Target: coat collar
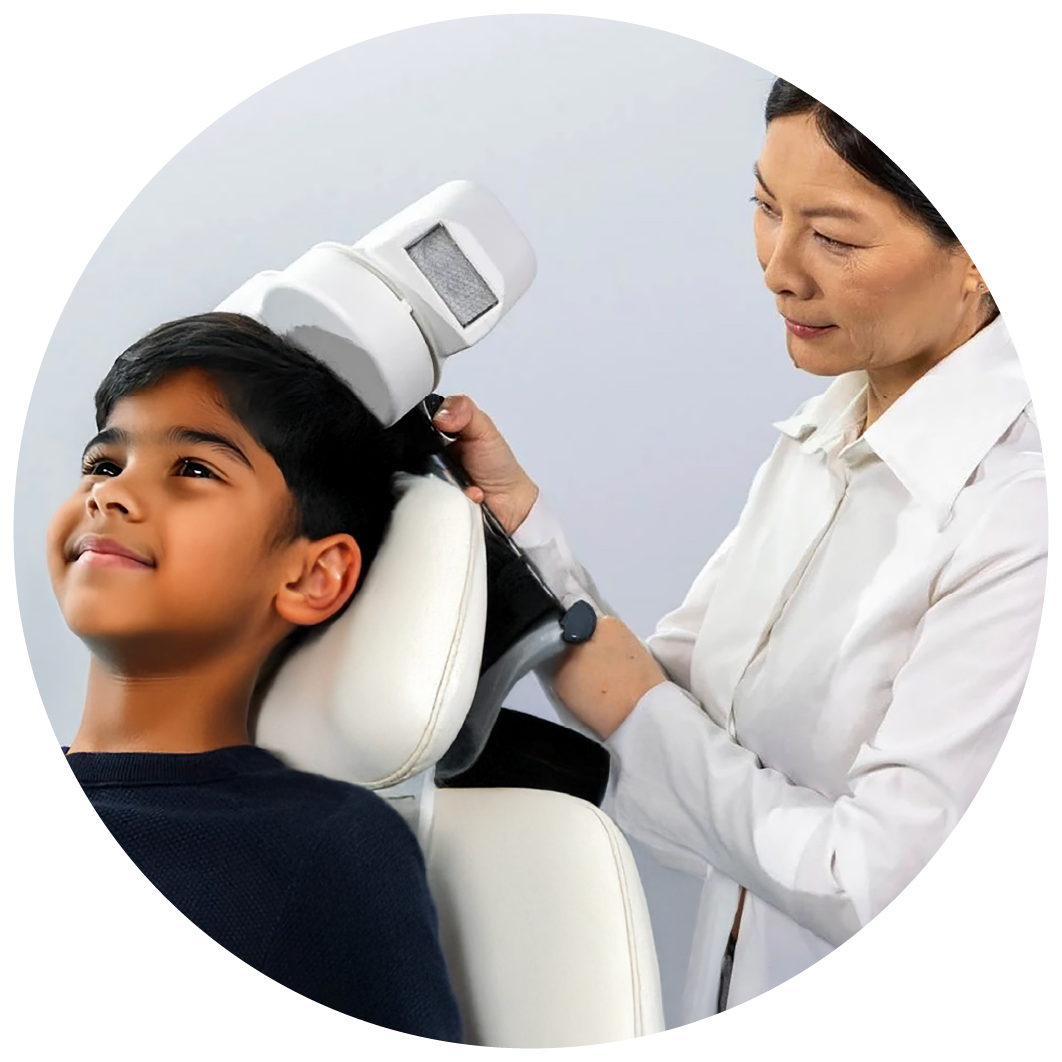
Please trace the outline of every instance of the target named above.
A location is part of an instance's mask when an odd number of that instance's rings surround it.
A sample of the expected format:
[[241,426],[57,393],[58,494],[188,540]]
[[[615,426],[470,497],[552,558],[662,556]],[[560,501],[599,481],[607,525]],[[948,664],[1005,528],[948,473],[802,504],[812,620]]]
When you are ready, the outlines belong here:
[[865,415],[867,382],[865,371],[851,372],[838,377],[823,394],[803,405],[793,416],[775,425],[781,432],[801,443],[803,453],[821,452],[848,460],[872,450],[890,469],[917,503],[929,509],[939,527],[947,523],[958,494],[989,451],[1030,403],[1029,391],[1003,318],[998,317],[920,378],[858,439],[854,438]]

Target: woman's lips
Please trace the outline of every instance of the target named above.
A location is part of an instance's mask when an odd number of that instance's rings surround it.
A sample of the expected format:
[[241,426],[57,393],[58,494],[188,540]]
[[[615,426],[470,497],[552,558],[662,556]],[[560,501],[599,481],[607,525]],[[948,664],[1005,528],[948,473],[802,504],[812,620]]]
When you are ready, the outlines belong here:
[[154,564],[151,560],[112,539],[94,535],[86,535],[79,539],[75,545],[73,553],[75,562],[90,567],[112,567],[136,569],[153,568]]
[[837,327],[835,325],[817,326],[799,323],[788,318],[784,318],[786,327],[791,333],[801,338],[808,339],[823,335]]

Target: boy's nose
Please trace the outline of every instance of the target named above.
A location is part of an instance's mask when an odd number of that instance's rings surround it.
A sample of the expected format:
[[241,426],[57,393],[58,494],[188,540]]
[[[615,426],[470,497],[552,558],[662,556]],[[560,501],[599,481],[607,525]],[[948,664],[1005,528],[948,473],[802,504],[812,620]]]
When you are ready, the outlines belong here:
[[122,516],[136,516],[139,512],[139,508],[131,492],[125,484],[120,483],[118,476],[100,480],[95,483],[88,495],[88,507],[90,511],[98,511],[104,513],[115,513]]

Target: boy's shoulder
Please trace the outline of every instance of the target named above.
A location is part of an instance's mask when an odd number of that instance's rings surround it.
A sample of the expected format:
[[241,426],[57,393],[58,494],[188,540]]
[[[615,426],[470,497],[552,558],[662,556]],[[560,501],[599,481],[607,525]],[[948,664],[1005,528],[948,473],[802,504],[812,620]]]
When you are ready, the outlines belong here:
[[[292,793],[312,795],[302,834],[298,897],[289,908],[289,916],[301,926],[306,918],[318,925],[322,912],[329,912],[325,922],[333,925],[342,921],[355,936],[368,939],[397,919],[421,918],[425,927],[435,927],[435,916],[427,880],[426,861],[419,842],[406,820],[384,797],[364,787],[287,767],[277,778],[277,794],[285,801],[284,790],[290,786]],[[418,944],[418,950],[435,946],[430,940],[435,928]],[[343,910],[342,916],[336,913],[337,897]],[[356,905],[347,901],[356,895]]]
[[145,753],[71,753],[66,760],[97,810],[109,820],[151,820],[175,832],[194,830],[206,820],[213,835],[235,832],[245,837],[255,835],[268,849],[288,846],[293,855],[308,844],[361,849],[370,846],[419,855],[419,846],[404,819],[384,798],[367,788],[294,767],[269,750],[250,745],[225,748],[198,754]]
[[366,865],[384,866],[397,860],[407,861],[411,858],[423,865],[423,858],[414,834],[405,820],[386,798],[365,787],[287,765],[278,760],[278,770],[275,780],[276,796],[282,801],[294,804],[305,802],[307,810],[320,825],[317,843],[318,856],[339,850]]

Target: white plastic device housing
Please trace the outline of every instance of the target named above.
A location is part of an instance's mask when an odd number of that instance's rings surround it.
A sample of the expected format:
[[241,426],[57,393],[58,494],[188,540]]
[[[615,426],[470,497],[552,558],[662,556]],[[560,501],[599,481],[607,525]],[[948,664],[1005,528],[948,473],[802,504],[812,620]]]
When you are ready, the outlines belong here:
[[[258,273],[218,305],[215,310],[246,314],[294,341],[332,366],[385,426],[391,426],[437,386],[445,358],[480,341],[524,294],[535,276],[536,262],[530,243],[495,196],[469,181],[453,181],[441,186],[372,231],[352,246],[331,242],[317,244],[284,270]],[[498,302],[463,327],[406,250],[438,225],[443,225],[454,243],[491,290]]]

